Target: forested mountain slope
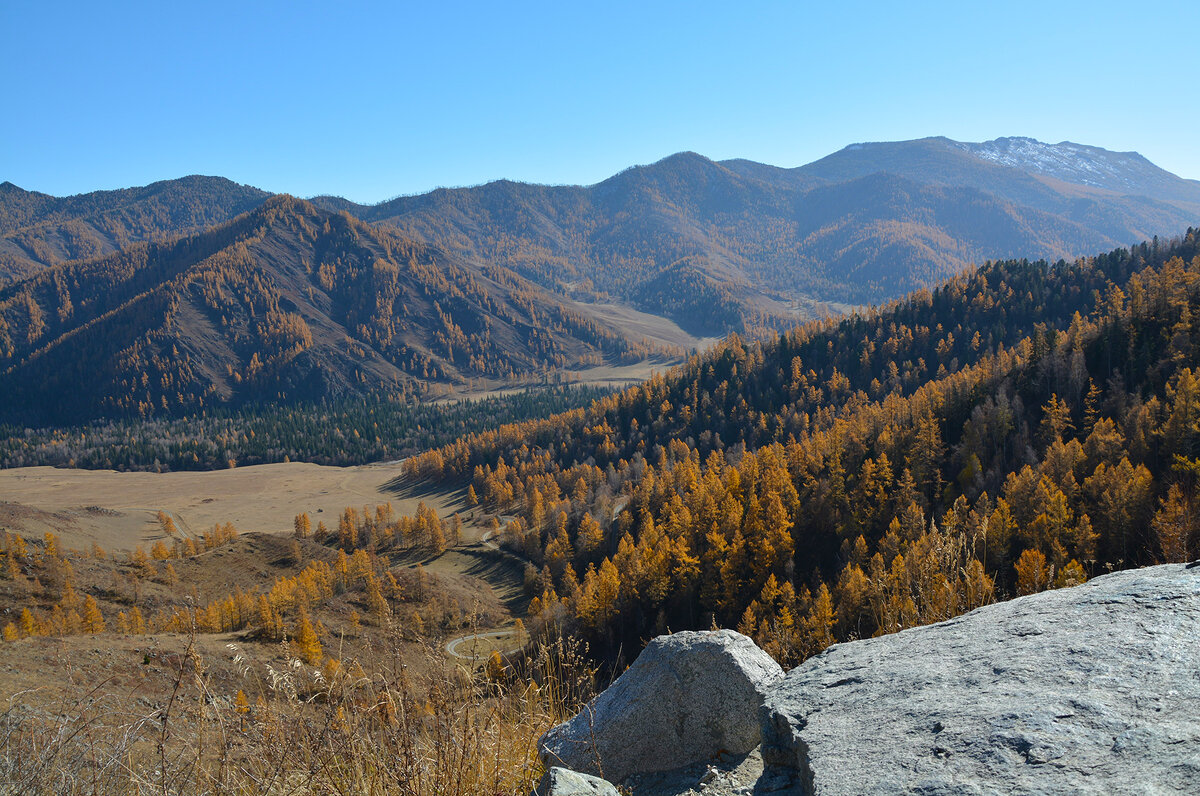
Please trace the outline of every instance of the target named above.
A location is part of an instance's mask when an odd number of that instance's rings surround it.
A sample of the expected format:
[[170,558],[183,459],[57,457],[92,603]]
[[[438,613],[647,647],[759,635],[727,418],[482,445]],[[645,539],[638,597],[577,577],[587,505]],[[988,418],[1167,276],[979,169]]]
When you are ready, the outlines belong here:
[[671,629],[725,624],[752,634],[783,662],[799,660],[833,642],[944,619],[1002,596],[1072,583],[1108,569],[1183,558],[1197,551],[1200,463],[1200,342],[1200,231],[1190,230],[1183,239],[1066,263],[996,262],[877,310],[801,327],[762,344],[748,345],[735,338],[671,373],[581,411],[472,437],[411,461],[411,477],[469,481],[470,497],[495,514],[515,515],[502,537],[541,568],[532,574],[542,622],[572,628],[608,651]]
[[415,381],[458,381],[475,376],[501,377],[643,357],[648,349],[566,306],[503,267],[474,268],[437,249],[287,196],[276,196],[255,211],[200,234],[167,242],[138,244],[110,257],[49,267],[30,279],[0,290],[0,367],[6,388],[0,396],[0,420],[33,425],[72,423],[100,417],[182,415],[216,404],[255,402],[285,403],[408,390]]
[[96,192],[61,198],[24,190],[8,182],[0,184],[0,286],[32,274],[49,265],[64,261],[104,256],[135,243],[194,232],[227,221],[262,204],[269,193],[218,177],[191,176],[136,188]]

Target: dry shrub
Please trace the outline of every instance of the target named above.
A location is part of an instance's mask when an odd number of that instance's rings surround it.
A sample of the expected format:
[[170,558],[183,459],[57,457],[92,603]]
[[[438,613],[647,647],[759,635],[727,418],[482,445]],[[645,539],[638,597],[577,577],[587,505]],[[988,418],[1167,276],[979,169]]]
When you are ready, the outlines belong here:
[[26,794],[391,794],[433,796],[525,794],[541,774],[535,743],[542,732],[570,715],[592,692],[593,674],[580,650],[561,641],[539,644],[499,668],[473,672],[446,661],[438,643],[425,645],[428,666],[408,666],[402,653],[399,633],[390,627],[361,658],[311,667],[290,656],[282,666],[251,663],[239,647],[230,644],[231,663],[240,670],[243,695],[214,692],[208,666],[191,637],[185,653],[173,660],[172,675],[148,698],[145,691],[120,695],[105,682],[80,691],[51,710],[32,708],[17,694],[0,717],[0,791]]

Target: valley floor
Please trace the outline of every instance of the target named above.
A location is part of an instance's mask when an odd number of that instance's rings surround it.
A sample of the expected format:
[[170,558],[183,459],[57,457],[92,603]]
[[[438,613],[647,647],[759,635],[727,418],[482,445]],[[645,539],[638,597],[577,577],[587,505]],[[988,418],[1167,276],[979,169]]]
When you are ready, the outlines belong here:
[[164,473],[100,471],[43,467],[0,469],[0,525],[30,538],[40,538],[46,530],[57,534],[66,546],[86,551],[94,541],[107,549],[126,551],[164,538],[156,514],[161,510],[171,515],[182,534],[196,537],[217,523],[232,522],[241,532],[291,533],[295,515],[307,511],[314,521],[335,525],[339,514],[347,505],[357,508],[391,501],[398,515],[412,514],[422,500],[444,517],[465,507],[450,493],[415,494],[398,492],[393,485],[401,472],[400,461],[347,468],[290,462],[213,471]]
[[[684,360],[678,357],[659,357],[646,359],[632,364],[606,364],[583,369],[557,371],[554,376],[555,384],[572,387],[594,387],[620,389],[640,383],[681,364]],[[454,387],[439,385],[431,388],[434,403],[462,400],[475,400],[517,394],[526,390],[532,385],[543,382],[518,379],[505,380],[493,379],[473,379],[466,387]],[[703,350],[720,338],[695,338],[699,344],[696,349]],[[444,394],[438,394],[438,390],[443,390]]]
[[[226,562],[209,579],[214,594],[237,588],[270,588],[270,578],[258,577],[277,545],[259,534],[291,537],[294,516],[306,511],[313,522],[335,528],[344,507],[363,509],[390,502],[397,515],[415,515],[421,502],[445,518],[457,512],[464,519],[459,544],[438,555],[410,554],[397,566],[405,568],[421,566],[466,605],[479,599],[487,619],[470,632],[439,642],[455,663],[479,664],[494,650],[510,651],[517,640],[512,624],[526,606],[520,561],[483,539],[484,527],[475,523],[477,513],[467,509],[461,490],[426,491],[401,483],[401,461],[343,468],[293,462],[214,471],[157,473],[100,471],[38,467],[0,470],[0,531],[10,531],[36,543],[48,532],[55,534],[65,548],[86,552],[95,544],[114,554],[125,554],[139,546],[149,549],[159,539],[171,545],[157,518],[159,510],[171,516],[182,535],[197,538],[216,524],[233,523],[242,535],[239,545],[217,552]],[[53,656],[77,647],[100,650],[114,643],[87,636],[76,636],[54,642],[48,639],[27,642]],[[10,647],[7,674],[0,674],[0,690],[6,698],[31,684],[16,675]],[[239,634],[211,636],[204,643],[218,649]],[[130,653],[128,640],[115,643]],[[263,561],[238,561],[240,555]],[[31,667],[40,671],[48,660]],[[115,653],[99,653],[106,661]]]

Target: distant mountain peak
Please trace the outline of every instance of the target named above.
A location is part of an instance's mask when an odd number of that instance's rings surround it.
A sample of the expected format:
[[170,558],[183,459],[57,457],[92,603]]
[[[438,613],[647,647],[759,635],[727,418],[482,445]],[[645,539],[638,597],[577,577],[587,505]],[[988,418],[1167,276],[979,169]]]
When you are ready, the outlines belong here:
[[685,161],[697,161],[710,162],[710,159],[703,155],[691,150],[684,150],[662,157],[658,162]]
[[701,154],[688,150],[684,150],[664,157],[652,164],[640,168],[665,168],[697,167],[704,168],[719,166],[716,162]]
[[263,211],[278,207],[308,207],[312,206],[310,202],[287,193],[279,193],[267,196],[260,205],[258,210]]
[[850,152],[864,150],[878,149],[883,150],[901,147],[926,144],[932,142],[954,146],[961,146],[958,142],[943,136],[930,136],[924,138],[901,141],[863,141],[851,143],[843,147],[839,152]]
[[1159,172],[1158,168],[1136,152],[1115,152],[1098,147],[1078,144],[1068,141],[1050,144],[1029,137],[1013,136],[999,138],[980,143],[954,142],[957,146],[983,160],[1074,183],[1124,192],[1131,190],[1144,181],[1148,172]]
[[806,166],[798,167],[800,171],[827,179],[840,180],[860,176],[871,171],[885,171],[906,175],[923,182],[973,185],[988,191],[1004,193],[1000,182],[1016,188],[1015,181],[1026,180],[1025,187],[1011,197],[1025,202],[1036,199],[1037,187],[1029,184],[1029,180],[1042,181],[1048,177],[1065,183],[1110,191],[1123,196],[1138,195],[1157,201],[1180,201],[1195,205],[1200,201],[1200,182],[1181,178],[1159,167],[1137,152],[1121,152],[1067,141],[1051,144],[1026,136],[1005,136],[982,142],[964,142],[938,136],[895,142],[858,142]]

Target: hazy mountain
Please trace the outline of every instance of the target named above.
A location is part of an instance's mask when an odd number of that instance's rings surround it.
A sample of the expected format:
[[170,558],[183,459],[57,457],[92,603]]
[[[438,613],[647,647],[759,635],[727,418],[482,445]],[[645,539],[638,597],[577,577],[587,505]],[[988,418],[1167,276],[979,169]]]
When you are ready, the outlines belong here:
[[[469,188],[445,189],[365,207],[325,196],[313,201],[439,244],[471,261],[500,263],[553,290],[567,294],[603,293],[652,313],[663,313],[696,333],[719,332],[802,312],[812,300],[863,303],[893,298],[989,259],[1023,256],[1059,259],[1179,232],[1200,218],[1200,183],[1176,177],[1137,155],[1066,143],[1049,146],[1029,139],[1001,139],[976,145],[932,138],[896,143],[856,144],[806,166],[786,169],[741,159],[716,163],[695,153],[680,153],[651,165],[632,168],[593,186],[546,186],[500,181]],[[715,301],[718,312],[699,310]]]
[[261,204],[269,193],[219,177],[190,176],[137,188],[96,192],[61,198],[21,189],[9,182],[0,183],[0,285],[36,272],[48,265],[63,261],[104,256],[134,243],[192,232],[224,222]]
[[1097,147],[1066,142],[1053,145],[1022,137],[1004,137],[978,144],[964,143],[956,144],[981,159],[1071,183],[1107,189],[1122,194],[1136,194],[1164,200],[1182,201],[1194,205],[1200,202],[1200,181],[1183,179],[1158,167],[1136,152],[1113,152]]
[[[1065,142],[1051,146],[1028,138],[1002,138],[979,144],[958,142],[938,137],[900,142],[854,144],[794,171],[809,177],[839,182],[884,171],[924,183],[979,189],[1005,201],[1051,213],[1082,225],[1110,245],[1126,245],[1158,235],[1177,234],[1200,217],[1200,181],[1183,179],[1155,166],[1137,153],[1121,153]],[[1027,252],[1031,256],[1064,256],[1049,250]]]
[[[1178,233],[1200,220],[1200,183],[1170,174],[1138,155],[1065,142],[1051,145],[1024,138],[1002,138],[980,144],[929,138],[912,141],[856,144],[799,168],[783,168],[745,160],[715,162],[695,153],[678,153],[651,165],[634,167],[592,186],[544,186],[503,180],[469,188],[445,189],[363,206],[335,197],[316,197],[313,203],[329,211],[344,212],[435,246],[476,269],[499,265],[569,300],[624,304],[672,319],[697,336],[792,322],[831,306],[884,301],[955,274],[970,264],[1011,257],[1059,259]],[[142,188],[57,199],[0,185],[0,276],[29,273],[59,259],[101,256],[133,241],[197,229],[261,203],[264,193],[219,179],[194,177]]]
[[253,401],[290,402],[390,390],[403,393],[417,381],[456,381],[475,376],[503,377],[645,355],[617,332],[568,307],[501,266],[477,268],[438,249],[287,196],[277,196],[254,211],[192,237],[137,245],[105,258],[50,267],[29,279],[0,290],[0,368],[6,389],[0,395],[0,419],[34,424],[72,422],[103,416],[177,414],[213,405]]

